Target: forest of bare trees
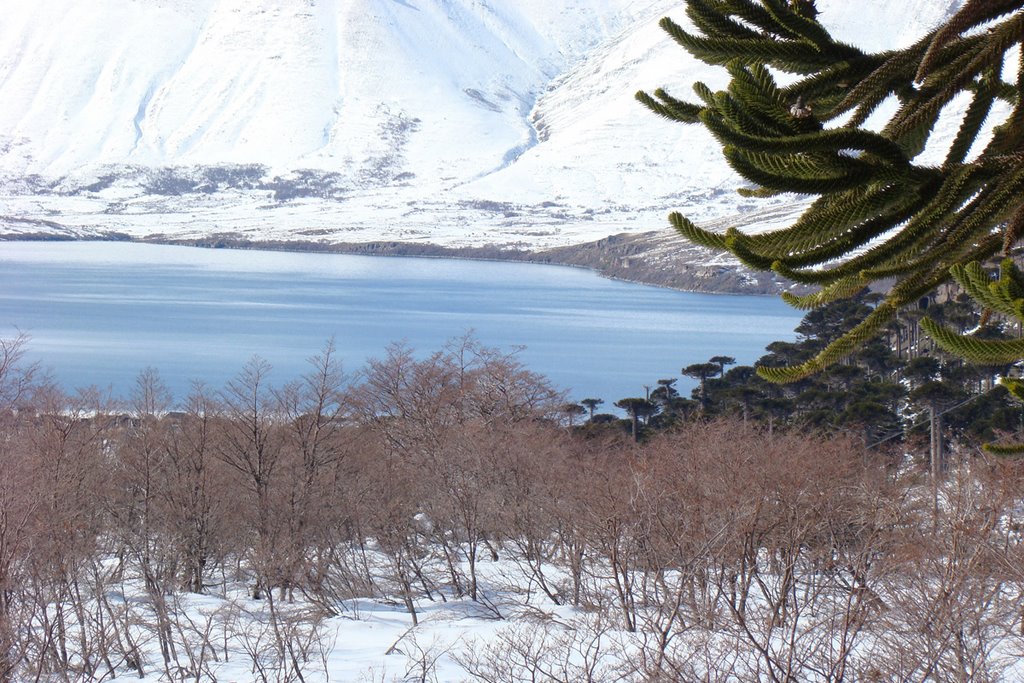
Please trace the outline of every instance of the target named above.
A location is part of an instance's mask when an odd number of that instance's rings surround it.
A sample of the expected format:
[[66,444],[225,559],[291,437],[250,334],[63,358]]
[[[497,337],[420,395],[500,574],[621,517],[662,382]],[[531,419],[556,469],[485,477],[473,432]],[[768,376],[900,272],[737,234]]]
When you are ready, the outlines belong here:
[[[308,373],[287,385],[272,384],[268,364],[254,358],[223,388],[196,387],[184,400],[171,398],[155,371],[143,371],[128,403],[114,403],[91,391],[70,395],[22,361],[25,339],[4,341],[0,361],[0,681],[108,680],[123,677],[173,681],[214,681],[224,660],[243,661],[254,681],[321,681],[332,642],[332,618],[357,616],[359,600],[387,602],[408,613],[413,627],[401,647],[419,665],[405,680],[435,680],[432,666],[442,656],[457,663],[467,680],[509,683],[521,681],[995,681],[1007,676],[1024,650],[1024,559],[1021,541],[1024,472],[1018,464],[964,451],[937,482],[913,453],[866,451],[860,438],[827,438],[776,429],[772,434],[739,421],[692,421],[636,444],[625,433],[575,429],[564,421],[564,397],[513,358],[464,338],[427,357],[399,345],[347,377],[331,344],[310,361]],[[477,615],[502,624],[490,637],[449,644],[440,652],[415,643],[416,625],[425,607],[442,602],[471,604]]]

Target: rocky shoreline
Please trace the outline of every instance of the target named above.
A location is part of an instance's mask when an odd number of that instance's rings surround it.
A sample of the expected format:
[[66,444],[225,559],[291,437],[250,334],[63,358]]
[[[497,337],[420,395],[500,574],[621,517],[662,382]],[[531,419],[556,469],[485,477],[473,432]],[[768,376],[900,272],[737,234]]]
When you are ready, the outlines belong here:
[[445,247],[432,244],[394,241],[379,241],[359,243],[326,243],[298,240],[276,241],[252,241],[233,235],[215,235],[200,239],[143,239],[142,242],[213,248],[254,249],[366,255],[513,261],[587,268],[604,277],[685,291],[722,294],[776,295],[785,290],[796,291],[793,283],[772,273],[754,272],[705,248],[692,245],[671,233],[659,232],[615,235],[591,242],[536,251],[493,247]]
[[[447,247],[426,243],[394,241],[379,241],[355,243],[333,243],[303,240],[251,240],[235,234],[217,234],[206,237],[183,239],[158,236],[136,238],[120,233],[109,233],[93,239],[214,248],[275,250],[319,253],[512,261],[587,268],[604,277],[685,291],[722,294],[775,295],[783,291],[800,291],[791,282],[771,273],[751,271],[733,260],[687,242],[669,230],[642,233],[613,235],[596,241],[541,250],[514,249],[499,247]],[[81,239],[39,232],[35,234],[4,235],[0,239],[63,241]]]

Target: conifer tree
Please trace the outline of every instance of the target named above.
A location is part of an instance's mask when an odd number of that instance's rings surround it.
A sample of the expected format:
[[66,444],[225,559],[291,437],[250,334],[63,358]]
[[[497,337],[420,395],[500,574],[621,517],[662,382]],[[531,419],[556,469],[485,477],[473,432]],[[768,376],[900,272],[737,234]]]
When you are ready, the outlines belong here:
[[589,410],[589,417],[588,419],[592,421],[594,418],[595,409],[604,403],[603,399],[597,398],[584,398],[579,403]]
[[[1024,276],[1010,258],[1005,258],[1001,264],[998,279],[991,278],[978,262],[952,266],[951,274],[970,296],[981,304],[988,315],[995,313],[1024,323]],[[1024,339],[995,340],[978,338],[956,332],[928,318],[921,322],[922,327],[935,341],[940,348],[979,365],[997,365],[1014,363],[1024,357]],[[1024,455],[1024,444],[985,444],[985,450],[1000,455]],[[1015,399],[1024,402],[1024,379],[1004,377],[999,381]]]
[[701,406],[703,410],[707,410],[707,378],[710,377],[719,370],[719,366],[712,362],[704,363],[692,364],[681,369],[681,374],[700,380],[699,391]]
[[625,398],[615,402],[615,406],[627,412],[631,420],[631,431],[634,441],[639,441],[639,427],[640,419],[645,419],[650,417],[657,413],[659,409],[657,405],[653,403],[648,399],[643,397],[632,397],[630,398]]
[[[815,197],[813,203],[789,228],[752,235],[732,228],[722,234],[702,229],[679,213],[669,215],[673,227],[692,242],[730,252],[751,268],[773,271],[819,290],[803,297],[784,295],[789,304],[809,310],[856,294],[875,281],[895,279],[887,294],[852,328],[830,342],[815,357],[788,367],[761,367],[757,372],[770,381],[789,382],[809,376],[845,357],[885,329],[898,312],[954,278],[985,307],[1024,320],[1024,279],[1008,260],[998,281],[989,280],[980,264],[999,254],[1008,257],[1024,231],[1024,50],[1024,0],[967,0],[947,22],[905,49],[871,53],[835,40],[821,24],[813,0],[687,0],[687,13],[697,31],[687,31],[666,17],[661,28],[699,60],[726,68],[731,78],[726,91],[714,92],[701,82],[694,85],[697,103],[686,102],[660,89],[636,97],[655,113],[676,121],[703,124],[718,140],[731,167],[758,188],[740,191],[757,197],[790,191]],[[1024,358],[1024,342],[982,342],[925,321],[923,327],[941,346],[970,360],[1005,362]],[[958,110],[946,106],[963,95],[969,103],[959,114],[959,127],[940,164],[928,164],[919,159],[940,118]],[[890,98],[899,106],[879,129],[865,123]],[[1010,380],[1007,389],[1024,397],[1024,384]],[[774,75],[780,72],[797,76],[781,86]],[[981,134],[994,119],[998,124],[990,135]]]

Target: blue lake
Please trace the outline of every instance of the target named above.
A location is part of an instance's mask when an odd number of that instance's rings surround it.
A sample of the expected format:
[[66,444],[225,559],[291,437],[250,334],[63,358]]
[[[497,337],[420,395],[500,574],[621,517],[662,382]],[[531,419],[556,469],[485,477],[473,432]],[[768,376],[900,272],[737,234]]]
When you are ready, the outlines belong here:
[[[348,372],[357,371],[367,358],[383,356],[387,344],[403,340],[423,356],[441,348],[446,341],[472,330],[481,343],[508,351],[523,347],[518,356],[528,368],[546,375],[573,398],[600,397],[607,402],[643,394],[643,385],[679,375],[680,367],[727,354],[748,365],[762,355],[766,343],[792,338],[801,315],[775,298],[691,294],[604,279],[583,269],[514,263],[206,249],[106,242],[1,242],[0,247],[0,336],[11,337],[20,331],[30,335],[29,357],[47,367],[67,390],[94,385],[127,397],[140,370],[153,366],[180,400],[195,379],[218,388],[256,354],[274,365],[273,381],[283,383],[306,371],[306,361],[332,337]],[[694,382],[682,377],[677,385],[686,394]]]

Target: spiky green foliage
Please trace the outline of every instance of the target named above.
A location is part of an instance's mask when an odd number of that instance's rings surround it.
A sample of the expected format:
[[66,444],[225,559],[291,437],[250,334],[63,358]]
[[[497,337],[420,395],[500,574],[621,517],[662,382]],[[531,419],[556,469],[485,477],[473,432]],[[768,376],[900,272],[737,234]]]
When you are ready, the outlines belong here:
[[[1024,455],[1024,443],[987,443],[982,446],[989,453],[1000,456],[1017,456]],[[1024,402],[1024,382],[1020,379],[1004,377],[1000,379],[1000,384],[1019,402]]]
[[[789,228],[751,235],[732,228],[723,234],[704,230],[676,212],[669,216],[674,228],[693,242],[732,253],[750,268],[775,271],[795,281],[820,286],[820,291],[805,297],[785,296],[793,306],[812,309],[853,295],[878,280],[895,279],[886,296],[862,322],[801,365],[758,369],[763,377],[775,382],[792,382],[818,372],[851,353],[886,327],[898,312],[953,277],[961,280],[968,263],[985,261],[1001,251],[1008,254],[1024,230],[1024,51],[1005,69],[1007,57],[1024,39],[1024,0],[969,0],[944,24],[908,48],[871,54],[835,40],[818,22],[813,0],[687,0],[687,14],[697,30],[689,32],[667,17],[660,24],[671,37],[699,60],[726,68],[731,79],[725,91],[713,92],[701,82],[693,86],[700,102],[689,104],[661,90],[636,97],[658,114],[680,122],[703,124],[722,145],[725,158],[740,175],[758,186],[750,196],[792,191],[817,198]],[[963,94],[969,103],[960,115],[959,129],[940,165],[928,165],[916,159],[930,140],[937,118],[956,109],[946,106]],[[939,342],[970,358],[1024,358],[1022,344],[965,340],[930,325]],[[883,126],[870,129],[863,124],[889,98],[899,105]],[[980,139],[984,124],[1009,109],[988,140]],[[777,71],[797,75],[795,82],[781,87],[773,76]],[[1002,311],[987,299],[1001,294],[979,296],[985,306]],[[1004,80],[1004,73],[1016,73],[1013,82]]]
[[[1024,455],[1024,443],[1017,443],[1011,442],[1007,443],[992,442],[983,444],[983,449],[991,454],[1002,457],[1018,457]],[[1007,378],[1000,378],[1000,383],[1017,402],[1024,402],[1024,380]]]
[[[978,262],[951,267],[952,275],[964,290],[988,311],[1024,321],[1024,275],[1008,257],[1002,261],[998,278],[991,278]],[[961,335],[928,318],[920,324],[943,350],[961,357],[973,363],[984,365],[998,365],[1011,364],[1024,358],[1024,339],[1000,340],[980,339],[970,335]]]

